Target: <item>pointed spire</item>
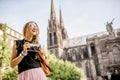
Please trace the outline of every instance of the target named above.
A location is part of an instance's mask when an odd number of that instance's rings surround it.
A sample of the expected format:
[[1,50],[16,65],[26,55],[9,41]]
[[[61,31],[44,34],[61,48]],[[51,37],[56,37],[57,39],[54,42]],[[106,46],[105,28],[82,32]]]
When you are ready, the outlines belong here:
[[54,6],[53,0],[51,0],[51,11],[50,20],[51,24],[55,26],[55,27],[58,26],[58,22],[56,18]]
[[63,41],[64,39],[68,39],[67,31],[64,26],[63,17],[62,18],[61,6],[60,9],[60,25],[62,36]]
[[51,19],[54,19],[52,20],[56,19],[55,11],[54,6],[53,0],[51,0]]
[[63,17],[62,17],[61,6],[60,8],[60,27],[64,28],[62,27],[64,27]]

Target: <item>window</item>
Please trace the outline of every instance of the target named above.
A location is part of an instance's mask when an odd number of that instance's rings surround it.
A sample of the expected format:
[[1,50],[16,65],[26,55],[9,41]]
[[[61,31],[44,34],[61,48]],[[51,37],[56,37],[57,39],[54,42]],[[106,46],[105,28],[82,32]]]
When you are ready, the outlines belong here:
[[7,31],[8,34],[10,34],[10,28],[8,28]]
[[120,57],[119,59],[120,55],[120,50],[117,46],[113,46],[112,51],[113,56],[114,60],[114,63],[119,64],[120,62]]
[[90,44],[92,56],[96,53],[95,48],[95,47],[94,43],[92,43]]
[[106,50],[105,43],[107,42],[105,40],[101,40],[99,43],[100,48],[101,52],[105,52]]
[[72,60],[75,61],[76,59],[76,50],[74,48],[72,51]]
[[50,45],[52,45],[52,34],[50,32],[49,36],[50,40]]
[[54,44],[57,44],[57,41],[56,32],[54,32]]
[[83,50],[84,59],[88,59],[89,58],[88,51],[87,47],[85,47],[81,50]]

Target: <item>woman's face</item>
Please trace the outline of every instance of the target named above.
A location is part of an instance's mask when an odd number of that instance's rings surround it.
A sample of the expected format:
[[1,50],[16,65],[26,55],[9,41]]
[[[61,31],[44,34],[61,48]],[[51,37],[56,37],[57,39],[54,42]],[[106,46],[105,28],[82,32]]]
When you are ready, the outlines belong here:
[[30,23],[28,27],[28,31],[27,29],[28,32],[26,33],[33,35],[37,35],[38,33],[38,26],[34,23]]

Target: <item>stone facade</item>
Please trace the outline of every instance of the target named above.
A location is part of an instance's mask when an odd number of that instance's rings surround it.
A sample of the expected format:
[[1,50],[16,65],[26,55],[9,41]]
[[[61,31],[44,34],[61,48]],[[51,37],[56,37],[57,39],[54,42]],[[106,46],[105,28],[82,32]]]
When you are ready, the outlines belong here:
[[[14,40],[18,39],[22,39],[23,37],[24,36],[20,33],[9,27],[7,29],[8,38],[7,41],[10,42],[10,49],[12,47]],[[1,36],[3,31],[2,30],[3,25],[2,27],[3,23],[0,23],[0,34]]]
[[82,36],[75,38],[69,39],[67,33],[66,29],[65,29],[61,12],[61,9],[60,12],[60,19],[58,23],[55,13],[54,7],[53,0],[51,2],[51,11],[50,18],[48,23],[47,36],[47,44],[48,50],[52,53],[50,54],[55,54],[55,56],[59,59],[67,60],[71,62],[72,63],[76,64],[76,66],[81,67],[83,68],[85,73],[86,73],[87,78],[93,80],[99,80],[96,78],[99,78],[101,76],[105,76],[107,71],[107,67],[111,66],[109,65],[114,65],[118,64],[119,67],[120,65],[120,58],[119,60],[120,54],[120,29],[116,29],[112,31],[113,35],[114,33],[115,35],[111,37],[108,31],[104,32],[97,33],[89,35]]

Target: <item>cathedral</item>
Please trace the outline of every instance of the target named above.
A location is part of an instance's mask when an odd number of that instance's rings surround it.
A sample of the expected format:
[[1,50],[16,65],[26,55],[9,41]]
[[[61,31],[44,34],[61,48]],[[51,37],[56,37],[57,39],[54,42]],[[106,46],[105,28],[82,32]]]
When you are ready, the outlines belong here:
[[51,54],[54,54],[58,59],[62,59],[65,61],[69,61],[74,64],[78,67],[82,67],[88,79],[89,80],[101,80],[100,77],[102,77],[106,76],[107,71],[111,71],[115,69],[120,70],[120,33],[120,29],[113,29],[112,26],[112,20],[111,22],[106,24],[106,32],[100,32],[93,34],[82,36],[77,37],[75,38],[69,39],[68,34],[67,36],[67,31],[64,25],[62,14],[62,12],[60,8],[59,15],[59,19],[58,21],[55,12],[53,0],[51,0],[51,8],[50,19],[48,20],[47,37],[47,47]]

